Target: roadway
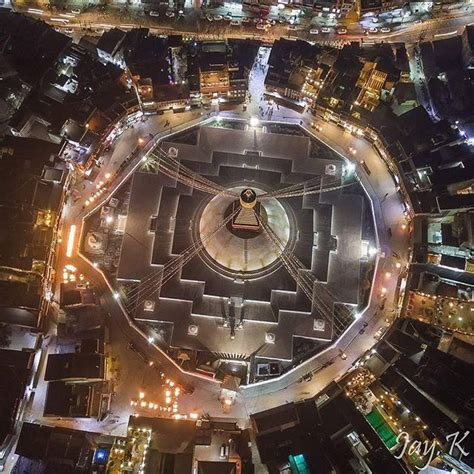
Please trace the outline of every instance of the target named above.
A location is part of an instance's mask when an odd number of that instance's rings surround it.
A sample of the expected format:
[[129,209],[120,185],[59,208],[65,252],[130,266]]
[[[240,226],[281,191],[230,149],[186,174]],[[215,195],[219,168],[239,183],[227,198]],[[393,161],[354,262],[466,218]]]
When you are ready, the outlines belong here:
[[[274,26],[267,25],[265,30],[256,29],[256,24],[252,22],[233,27],[227,20],[208,21],[200,10],[188,9],[183,17],[168,18],[163,14],[158,17],[151,17],[140,9],[118,9],[120,4],[111,4],[107,10],[96,10],[73,13],[60,10],[56,11],[42,7],[42,2],[15,2],[14,10],[46,21],[56,28],[76,36],[83,34],[99,34],[115,26],[127,30],[138,27],[147,27],[154,34],[180,34],[187,35],[203,40],[207,39],[242,38],[259,39],[268,43],[282,37],[332,44],[348,41],[362,40],[366,42],[403,42],[411,45],[421,39],[432,40],[461,33],[464,26],[474,21],[474,10],[471,3],[466,6],[462,4],[458,8],[419,17],[415,16],[410,17],[411,21],[391,24],[389,33],[368,34],[369,25],[365,18],[359,22],[344,20],[339,23],[348,31],[344,34],[338,34],[336,22],[312,16],[302,18],[299,24],[295,27],[277,22]],[[241,10],[239,15],[234,6],[233,15],[240,19],[246,15]],[[328,33],[322,33],[321,27],[330,25]],[[309,34],[312,28],[318,29],[318,35]],[[277,13],[269,16],[277,19]],[[371,25],[380,28],[380,24]]]

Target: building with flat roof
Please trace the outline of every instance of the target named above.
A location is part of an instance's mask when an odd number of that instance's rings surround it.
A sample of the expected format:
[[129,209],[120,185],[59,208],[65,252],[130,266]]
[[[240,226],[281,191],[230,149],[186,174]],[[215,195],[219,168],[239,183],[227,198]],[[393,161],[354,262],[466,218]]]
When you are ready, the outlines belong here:
[[0,448],[7,444],[11,435],[15,434],[17,416],[22,407],[22,401],[25,395],[25,390],[31,376],[33,360],[33,351],[21,351],[4,349],[0,349]]
[[105,375],[105,357],[103,354],[85,353],[66,353],[64,354],[49,354],[44,377],[46,381],[68,380],[73,381],[77,381],[81,380],[88,381],[99,381],[104,379]]

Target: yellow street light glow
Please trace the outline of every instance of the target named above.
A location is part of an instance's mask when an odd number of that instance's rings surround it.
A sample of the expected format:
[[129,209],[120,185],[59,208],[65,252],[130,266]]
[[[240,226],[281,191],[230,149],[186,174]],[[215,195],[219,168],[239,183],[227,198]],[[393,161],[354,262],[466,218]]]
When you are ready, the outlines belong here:
[[397,269],[400,269],[401,267],[401,263],[400,262],[396,262],[395,266],[396,266]]
[[76,225],[72,224],[70,228],[67,245],[66,251],[66,255],[67,257],[71,257],[73,251],[75,238],[76,230]]
[[139,392],[139,398],[142,399],[145,397],[145,393],[143,392]]
[[196,413],[190,413],[189,416],[191,419],[196,420],[198,419],[198,414]]

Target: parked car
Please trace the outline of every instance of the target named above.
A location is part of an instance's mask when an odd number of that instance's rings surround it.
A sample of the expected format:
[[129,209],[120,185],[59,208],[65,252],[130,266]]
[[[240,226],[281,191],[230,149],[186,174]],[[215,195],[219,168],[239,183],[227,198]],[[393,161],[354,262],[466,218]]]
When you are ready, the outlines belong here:
[[175,16],[175,15],[174,11],[169,10],[165,13],[166,17],[170,18],[174,18]]
[[321,32],[325,34],[327,34],[331,32],[331,29],[328,27],[323,27],[322,29],[321,27]]
[[227,12],[227,13],[224,17],[225,20],[231,21],[232,19],[232,14],[231,12]]
[[345,28],[341,28],[337,29],[337,34],[340,35],[345,35],[347,33],[347,29]]
[[159,17],[159,12],[157,11],[150,11],[149,15],[153,17]]
[[231,20],[230,25],[235,26],[240,26],[240,21],[236,19],[232,20],[232,22]]
[[242,23],[245,24],[251,23],[252,19],[251,21],[251,18],[247,17],[243,17],[242,19]]
[[214,15],[214,19],[215,21],[219,21],[223,20],[223,16],[221,15]]
[[385,33],[389,33],[391,31],[390,27],[382,27],[380,30],[380,32]]
[[371,174],[370,168],[369,168],[364,160],[362,160],[359,162],[362,167],[368,176],[369,175]]
[[266,28],[266,24],[263,22],[258,22],[256,25],[256,29],[261,30],[265,30]]
[[369,33],[372,34],[378,33],[378,28],[372,27],[369,29]]
[[206,19],[211,22],[212,22],[214,18],[211,14],[208,14],[206,17]]
[[317,29],[311,29],[309,33],[312,35],[316,35],[319,34],[319,30]]

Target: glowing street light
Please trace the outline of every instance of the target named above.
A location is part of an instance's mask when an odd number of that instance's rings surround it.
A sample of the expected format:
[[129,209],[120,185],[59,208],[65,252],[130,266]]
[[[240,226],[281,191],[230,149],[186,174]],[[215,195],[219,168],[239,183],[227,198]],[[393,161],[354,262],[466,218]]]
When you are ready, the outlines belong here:
[[355,163],[348,161],[345,164],[346,168],[348,172],[349,173],[353,173],[355,171],[356,167]]
[[260,122],[258,118],[254,116],[253,115],[250,119],[250,126],[252,127],[256,127],[258,126]]

